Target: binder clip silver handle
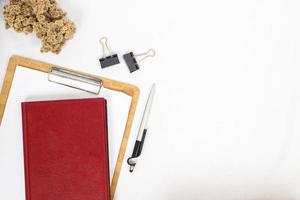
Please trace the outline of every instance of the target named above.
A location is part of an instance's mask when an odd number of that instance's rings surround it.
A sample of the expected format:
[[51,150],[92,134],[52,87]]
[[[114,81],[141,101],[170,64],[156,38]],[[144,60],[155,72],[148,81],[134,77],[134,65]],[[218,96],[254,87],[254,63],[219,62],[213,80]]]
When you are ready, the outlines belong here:
[[[136,59],[139,64],[144,60],[151,57],[155,57],[156,53],[154,49],[149,49],[147,52],[135,55],[135,57]],[[137,59],[138,58],[140,57],[140,59]]]
[[57,67],[52,67],[51,71],[48,74],[48,81],[56,83],[62,85],[77,89],[88,92],[94,94],[99,94],[102,86],[102,81],[89,76],[84,75],[76,72],[64,69]]
[[101,39],[99,40],[102,47],[103,57],[107,57],[112,55],[113,54],[112,50],[108,44],[108,38],[106,37],[101,37],[103,38],[99,38]]

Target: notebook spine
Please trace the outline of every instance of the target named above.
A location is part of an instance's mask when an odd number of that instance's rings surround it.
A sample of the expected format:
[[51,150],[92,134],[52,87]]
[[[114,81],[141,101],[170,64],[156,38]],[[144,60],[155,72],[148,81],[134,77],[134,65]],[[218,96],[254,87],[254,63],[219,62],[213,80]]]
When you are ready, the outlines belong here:
[[[104,109],[105,114],[104,116],[106,117],[105,122],[106,120],[105,127],[106,125],[105,129],[106,135],[105,134],[106,140],[106,148],[105,148],[107,153],[107,157],[108,161],[106,167],[107,167],[106,171],[107,169],[107,176],[108,176],[107,180],[110,180],[110,167],[109,162],[110,164],[109,157],[109,148],[108,131],[108,122],[107,115],[108,117],[107,112],[107,101],[108,100],[104,99],[105,104]],[[111,199],[110,187],[107,187],[107,198],[110,199]]]
[[28,158],[28,143],[27,138],[28,140],[27,118],[28,120],[26,106],[23,102],[21,106],[22,108],[22,120],[23,138],[23,143],[24,165],[25,183],[25,190],[26,200],[31,200],[30,183],[29,165]]

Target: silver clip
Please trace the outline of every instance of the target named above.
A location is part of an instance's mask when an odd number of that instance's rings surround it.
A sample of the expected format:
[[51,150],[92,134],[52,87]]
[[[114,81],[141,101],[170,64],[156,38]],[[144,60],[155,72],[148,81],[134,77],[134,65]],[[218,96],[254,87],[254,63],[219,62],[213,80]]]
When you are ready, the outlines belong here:
[[51,71],[48,74],[48,81],[56,83],[62,85],[77,89],[88,92],[94,94],[99,94],[102,86],[102,81],[92,77],[85,75],[72,71],[65,69],[64,69],[57,67],[52,67]]
[[104,59],[106,57],[112,56],[113,54],[112,50],[108,44],[108,38],[106,37],[101,37],[103,38],[99,38],[101,39],[99,40],[102,47],[103,55]]
[[[137,54],[134,56],[136,60],[139,64],[144,60],[151,57],[155,57],[156,53],[154,49],[149,49],[147,52],[139,54]],[[138,57],[141,57],[139,60]]]

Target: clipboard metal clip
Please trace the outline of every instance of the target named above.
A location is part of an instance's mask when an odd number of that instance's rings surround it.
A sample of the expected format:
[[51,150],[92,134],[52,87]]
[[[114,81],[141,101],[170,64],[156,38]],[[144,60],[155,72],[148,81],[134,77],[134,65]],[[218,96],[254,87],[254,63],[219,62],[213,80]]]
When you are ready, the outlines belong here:
[[100,80],[87,75],[81,74],[77,72],[53,66],[48,74],[48,81],[51,82],[66,86],[84,91],[94,94],[99,94],[102,86],[102,81]]

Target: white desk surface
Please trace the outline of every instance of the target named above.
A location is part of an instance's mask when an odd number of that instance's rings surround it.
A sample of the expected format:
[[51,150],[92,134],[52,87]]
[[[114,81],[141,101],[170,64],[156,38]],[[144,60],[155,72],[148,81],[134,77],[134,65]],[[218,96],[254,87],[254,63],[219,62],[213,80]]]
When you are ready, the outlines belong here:
[[[150,123],[150,128],[142,156],[137,165],[136,171],[132,174],[123,168],[118,186],[116,199],[139,200],[180,200],[184,199],[197,200],[286,199],[300,199],[300,19],[300,2],[296,0],[217,0],[207,1],[141,0],[111,1],[93,0],[86,1],[72,0],[61,0],[60,3],[77,25],[77,33],[74,39],[68,42],[60,55],[44,54],[39,53],[40,43],[35,37],[16,33],[12,30],[5,30],[1,14],[0,19],[0,85],[3,79],[9,56],[16,54],[46,61],[138,85],[142,92],[137,114],[126,154],[126,158],[131,154],[146,96],[153,82],[157,83],[157,91]],[[121,64],[104,70],[100,68],[98,59],[101,55],[101,48],[97,40],[103,36],[108,36],[111,48],[120,55],[132,50],[139,53],[153,47],[157,52],[155,59],[145,61],[138,72],[130,74],[122,58]],[[6,0],[0,2],[0,13]],[[0,191],[0,199],[8,199]]]

